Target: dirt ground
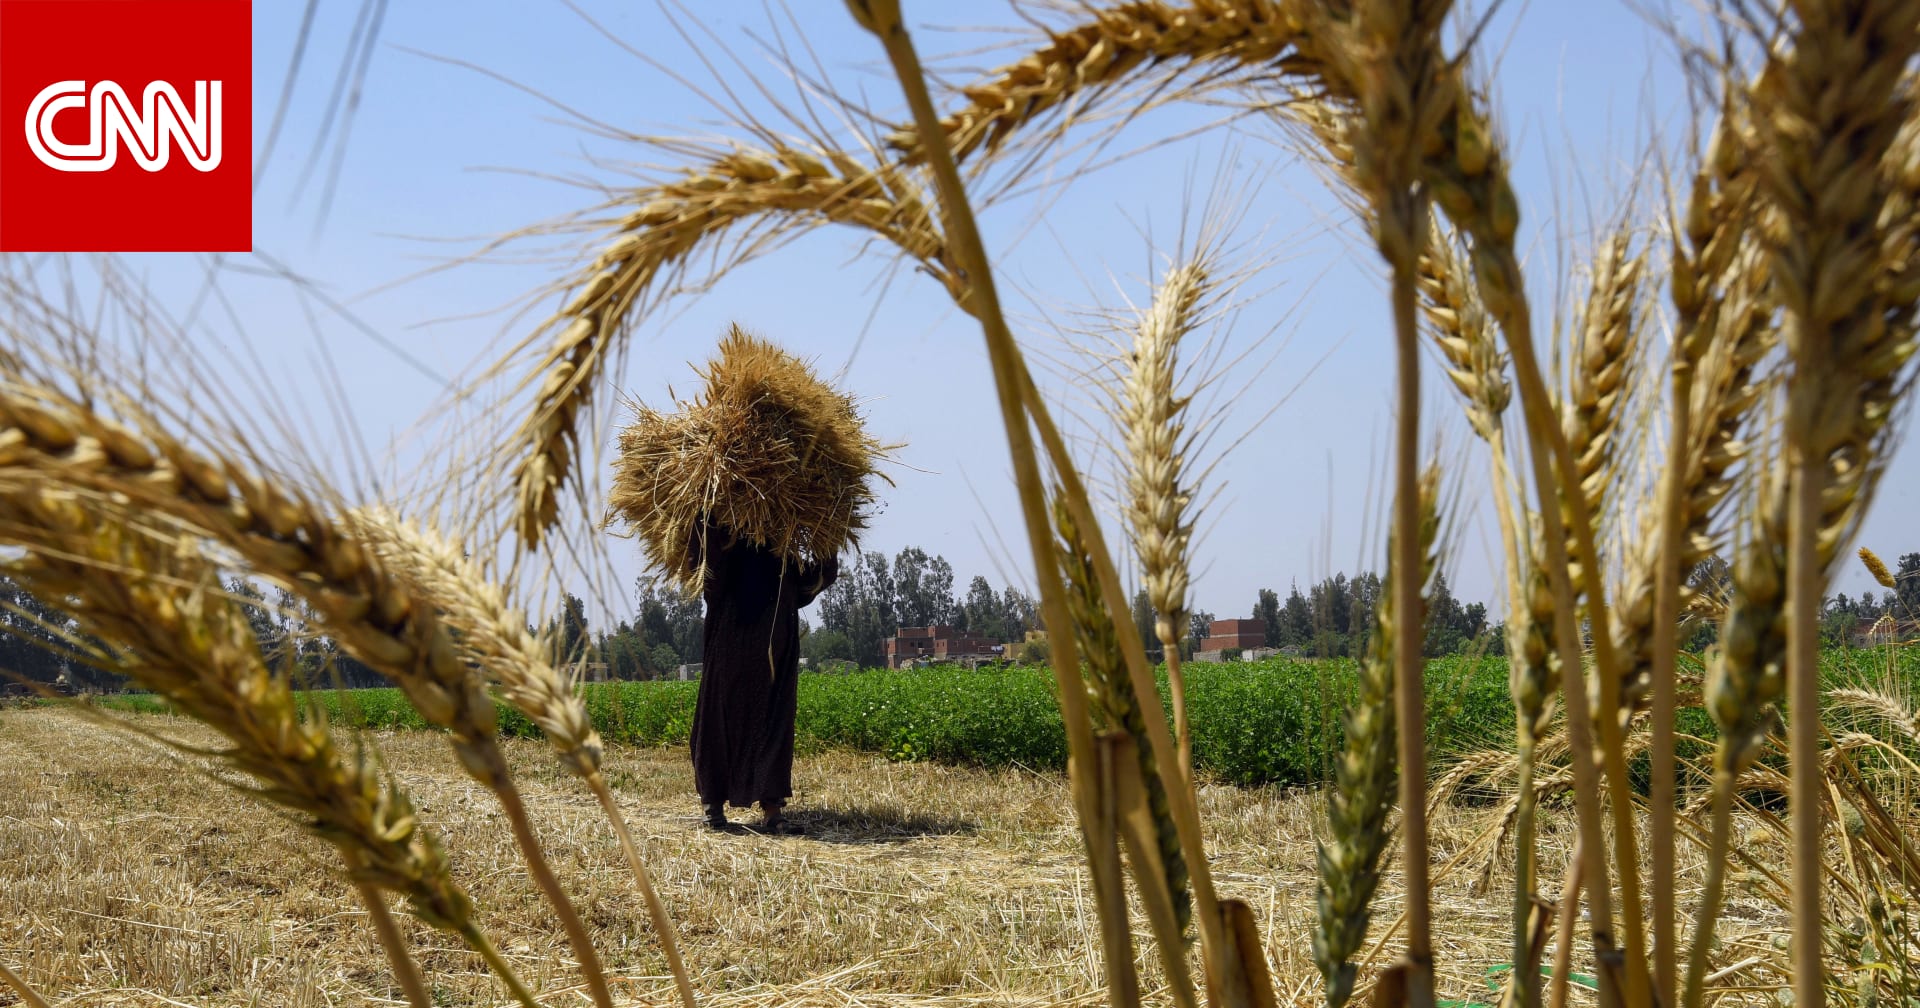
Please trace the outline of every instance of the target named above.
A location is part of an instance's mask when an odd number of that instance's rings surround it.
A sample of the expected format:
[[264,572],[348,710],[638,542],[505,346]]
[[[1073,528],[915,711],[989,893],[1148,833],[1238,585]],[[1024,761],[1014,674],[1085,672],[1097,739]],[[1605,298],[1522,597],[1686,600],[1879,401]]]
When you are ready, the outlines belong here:
[[[722,835],[702,828],[685,748],[610,750],[608,771],[678,930],[696,983],[712,1003],[948,1004],[1102,1002],[1096,923],[1063,778],[1056,774],[893,763],[864,753],[820,752],[799,757],[792,814],[807,836]],[[224,783],[210,760],[182,760],[152,741],[98,727],[67,710],[0,710],[0,957],[54,1005],[316,1006],[401,1003],[371,929],[325,846]],[[431,733],[380,733],[376,742],[444,843],[490,934],[547,1005],[588,1004],[558,926],[528,879],[491,797],[457,770],[442,739]],[[1284,999],[1303,1006],[1321,1001],[1312,960],[1314,796],[1209,785],[1202,794],[1217,887],[1254,907]],[[590,795],[560,771],[541,744],[509,740],[507,747],[554,866],[582,909],[621,997],[636,1005],[671,1002],[665,964],[613,838]],[[1509,891],[1474,892],[1478,863],[1436,877],[1436,950],[1443,997],[1487,1002],[1486,969],[1508,961]],[[506,1004],[507,994],[459,943],[399,915],[437,999],[448,1005]],[[1487,808],[1444,808],[1433,828],[1435,860],[1442,864],[1493,821]],[[1548,816],[1542,838],[1545,878],[1559,878],[1571,837],[1565,821]],[[205,747],[214,735],[187,720],[139,717],[141,728]],[[1375,915],[1377,936],[1399,911],[1398,875],[1389,871]],[[1762,926],[1764,912],[1735,893],[1728,912],[1736,931]],[[1137,913],[1135,932],[1144,950],[1148,931]]]

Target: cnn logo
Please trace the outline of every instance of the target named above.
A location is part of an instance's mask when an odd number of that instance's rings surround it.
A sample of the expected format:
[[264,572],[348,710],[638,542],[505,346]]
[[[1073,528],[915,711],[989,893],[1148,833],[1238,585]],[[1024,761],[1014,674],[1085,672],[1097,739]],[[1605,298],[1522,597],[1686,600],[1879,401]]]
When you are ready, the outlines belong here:
[[[115,166],[122,143],[126,145],[141,170],[160,171],[168,165],[172,146],[178,144],[188,164],[196,171],[211,172],[221,161],[221,81],[195,81],[192,111],[172,86],[165,82],[148,83],[141,103],[136,107],[119,83],[101,80],[89,89],[85,81],[69,80],[50,85],[33,98],[26,116],[26,138],[33,153],[43,164],[63,172],[101,172]],[[78,144],[61,141],[54,130],[54,117],[70,109],[86,114],[86,140]]]
[[0,0],[0,212],[0,251],[248,251],[251,242],[251,4],[245,0]]

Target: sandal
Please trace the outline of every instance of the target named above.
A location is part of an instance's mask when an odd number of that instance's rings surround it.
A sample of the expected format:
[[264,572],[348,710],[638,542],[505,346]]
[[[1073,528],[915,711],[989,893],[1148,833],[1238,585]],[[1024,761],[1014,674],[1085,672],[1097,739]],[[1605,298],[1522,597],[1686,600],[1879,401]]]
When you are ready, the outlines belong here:
[[759,828],[761,832],[772,835],[781,835],[792,836],[803,835],[807,832],[804,827],[783,816],[763,820]]

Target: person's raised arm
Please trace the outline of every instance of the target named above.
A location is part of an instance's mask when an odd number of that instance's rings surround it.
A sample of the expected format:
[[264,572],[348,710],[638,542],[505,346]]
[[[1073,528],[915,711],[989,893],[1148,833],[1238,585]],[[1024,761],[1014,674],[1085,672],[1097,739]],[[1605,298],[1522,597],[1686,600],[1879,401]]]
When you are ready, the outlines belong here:
[[835,582],[839,571],[839,564],[837,556],[827,558],[818,564],[804,567],[802,572],[800,606],[806,606]]

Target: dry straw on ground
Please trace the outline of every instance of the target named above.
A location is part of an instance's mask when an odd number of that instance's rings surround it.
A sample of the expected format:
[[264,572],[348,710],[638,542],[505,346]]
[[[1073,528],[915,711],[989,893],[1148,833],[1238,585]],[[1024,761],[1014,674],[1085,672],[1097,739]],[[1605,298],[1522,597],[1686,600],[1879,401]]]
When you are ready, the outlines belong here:
[[795,561],[820,562],[853,545],[875,499],[875,481],[887,479],[877,468],[892,448],[867,435],[854,399],[822,382],[804,361],[735,326],[721,342],[717,356],[700,372],[706,384],[700,396],[673,415],[640,406],[635,422],[621,433],[608,514],[640,540],[651,562],[686,587],[697,590],[704,583],[704,537],[714,532],[708,522]]
[[[609,748],[606,772],[681,936],[702,1004],[917,1008],[1104,1003],[1089,879],[1063,776],[894,762],[834,750],[800,755],[794,814],[810,831],[797,839],[711,834],[687,806],[692,771],[685,749]],[[57,710],[0,710],[0,887],[12,900],[0,923],[0,957],[59,1007],[163,1004],[156,995],[196,1008],[371,1004],[398,995],[351,889],[329,865],[329,849],[195,773],[213,765],[157,757],[154,747]],[[546,1005],[581,1003],[576,972],[555,952],[565,945],[504,833],[500,810],[429,731],[372,736],[423,819],[442,839],[455,878],[472,894],[477,919]],[[1221,893],[1247,901],[1266,924],[1266,950],[1285,1004],[1319,1003],[1319,975],[1306,951],[1313,920],[1312,838],[1321,807],[1317,796],[1202,784],[1201,800]],[[505,754],[552,849],[565,887],[577,897],[622,1006],[665,1005],[675,997],[664,959],[595,804],[539,741],[506,740]],[[1437,878],[1436,910],[1449,924],[1437,988],[1444,998],[1485,999],[1485,964],[1503,961],[1505,913],[1473,888],[1470,870]],[[449,1003],[493,1005],[506,996],[473,955],[407,917],[399,922],[431,988]],[[1730,901],[1728,943],[1764,947],[1778,913],[1742,889]],[[1433,835],[1440,850],[1462,849],[1484,830],[1491,810],[1461,806],[1437,811]],[[142,717],[139,725],[196,746],[218,742],[214,732],[187,719]],[[1388,866],[1371,938],[1382,938],[1399,905],[1400,872]],[[1563,865],[1569,833],[1563,813],[1545,819],[1543,860]],[[1146,959],[1142,978],[1150,1004],[1165,1005],[1160,969]],[[1149,926],[1136,904],[1132,924],[1143,935]]]

